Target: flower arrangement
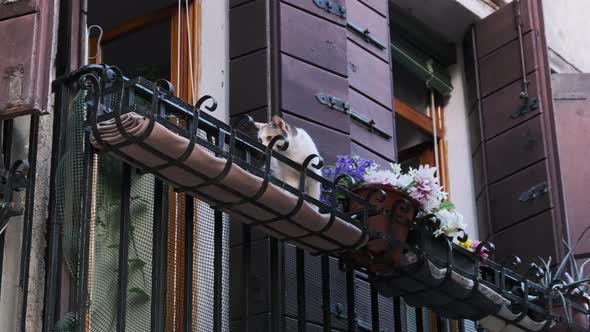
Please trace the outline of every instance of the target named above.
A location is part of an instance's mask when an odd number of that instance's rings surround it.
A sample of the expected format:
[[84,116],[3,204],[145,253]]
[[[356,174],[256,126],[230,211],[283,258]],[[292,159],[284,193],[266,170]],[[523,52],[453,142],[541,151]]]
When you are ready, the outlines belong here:
[[[358,186],[366,184],[378,184],[390,186],[406,194],[418,203],[421,215],[431,215],[440,221],[440,226],[433,234],[437,237],[443,235],[451,237],[465,227],[462,215],[456,211],[453,204],[446,200],[448,195],[440,184],[439,178],[435,174],[437,168],[422,164],[418,169],[411,168],[405,173],[400,164],[390,164],[389,169],[381,169],[374,161],[361,158],[357,156],[338,156],[336,165],[322,168],[323,176],[332,181],[345,175],[338,184],[350,190]],[[322,195],[321,199],[325,204],[330,204],[332,193],[330,188],[322,188]],[[336,199],[342,199],[341,195],[336,195]]]

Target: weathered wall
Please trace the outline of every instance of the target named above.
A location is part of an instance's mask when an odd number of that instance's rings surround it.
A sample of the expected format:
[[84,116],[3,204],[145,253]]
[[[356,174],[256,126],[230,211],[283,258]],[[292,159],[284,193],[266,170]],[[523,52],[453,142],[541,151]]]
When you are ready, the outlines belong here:
[[463,52],[461,47],[457,47],[457,52],[458,64],[449,68],[454,89],[450,99],[444,111],[447,149],[447,153],[448,171],[450,183],[449,193],[452,201],[456,206],[457,210],[464,214],[465,221],[468,225],[466,231],[472,238],[476,239],[482,236],[480,232],[481,225],[478,225],[475,197],[475,193],[471,160],[468,120],[468,109],[465,97],[465,87],[463,57]]
[[587,31],[588,22],[588,13],[590,13],[590,1],[586,0],[569,0],[565,1],[547,0],[543,0],[546,36],[549,48],[551,52],[550,56],[558,56],[563,59],[566,63],[571,65],[568,71],[575,71],[576,69],[583,72],[590,72],[590,36]]

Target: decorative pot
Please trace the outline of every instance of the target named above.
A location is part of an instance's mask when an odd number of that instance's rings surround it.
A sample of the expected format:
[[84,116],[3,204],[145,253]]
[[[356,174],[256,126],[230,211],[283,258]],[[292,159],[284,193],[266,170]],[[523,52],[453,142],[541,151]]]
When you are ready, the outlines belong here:
[[[361,265],[371,263],[368,267],[369,271],[374,272],[383,272],[390,271],[395,267],[400,266],[401,255],[404,248],[392,244],[389,239],[395,240],[405,243],[407,239],[411,223],[416,216],[419,210],[419,205],[417,201],[401,191],[387,185],[375,184],[366,184],[353,189],[352,192],[364,199],[369,201],[374,207],[391,212],[386,215],[380,213],[376,215],[369,216],[367,222],[368,229],[370,233],[370,238],[366,247],[366,253],[351,254]],[[352,199],[349,203],[349,212],[363,211],[364,206],[353,200]],[[383,191],[386,195],[384,199],[378,191]]]
[[[572,316],[573,320],[576,324],[589,330],[590,330],[590,322],[588,314],[572,308]],[[576,294],[565,297],[571,301],[584,308],[588,312],[590,305],[590,298],[586,295]],[[568,325],[567,321],[562,321],[561,323],[557,324],[548,330],[551,332],[565,332],[570,330],[575,331],[574,329],[570,329]],[[566,312],[560,300],[559,304],[554,304],[553,311],[563,317],[566,317]]]
[[[444,236],[434,237],[433,233],[421,227],[418,229],[410,230],[407,242],[412,245],[419,247],[429,260],[435,265],[440,268],[446,268],[448,261],[448,243],[452,243],[452,238],[448,238]],[[453,266],[457,267],[465,272],[472,273],[474,272],[476,262],[473,256],[473,254],[465,249],[455,246],[452,253],[453,261]]]

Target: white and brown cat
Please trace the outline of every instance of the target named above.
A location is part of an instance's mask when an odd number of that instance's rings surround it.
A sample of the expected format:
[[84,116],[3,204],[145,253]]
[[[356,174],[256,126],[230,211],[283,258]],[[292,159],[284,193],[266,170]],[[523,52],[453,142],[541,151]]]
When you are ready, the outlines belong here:
[[[269,123],[264,123],[256,122],[255,125],[258,130],[258,139],[267,147],[272,138],[278,135],[282,135],[288,139],[289,143],[288,148],[284,151],[274,148],[279,153],[299,164],[303,164],[304,160],[311,154],[315,154],[319,156],[318,150],[312,138],[305,130],[287,124],[280,116],[274,115]],[[297,170],[274,158],[271,161],[271,170],[275,177],[295,188],[299,189],[299,184],[300,172]],[[305,192],[310,196],[319,200],[321,191],[320,183],[308,177],[305,182]],[[308,167],[308,168],[320,176],[322,172],[310,165],[318,162],[314,159]],[[282,142],[277,142],[278,146]]]

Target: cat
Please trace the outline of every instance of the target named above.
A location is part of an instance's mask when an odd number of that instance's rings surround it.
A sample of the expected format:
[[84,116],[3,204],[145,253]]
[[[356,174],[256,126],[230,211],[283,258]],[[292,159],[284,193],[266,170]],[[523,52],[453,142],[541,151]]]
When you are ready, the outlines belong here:
[[[277,142],[274,149],[281,154],[299,164],[302,164],[307,157],[312,154],[320,155],[316,146],[312,138],[305,130],[287,124],[280,116],[274,115],[269,123],[254,122],[258,132],[258,139],[267,147],[274,136],[282,135],[288,139],[289,143],[288,148],[284,151],[279,150],[276,146],[282,144],[282,141]],[[276,178],[293,187],[299,189],[300,172],[284,163],[274,158],[271,161],[271,170]],[[307,177],[305,182],[304,189],[309,196],[319,200],[321,192],[321,186],[319,182]],[[321,176],[321,170],[310,166],[318,162],[317,158],[310,163],[308,168],[317,174]]]

